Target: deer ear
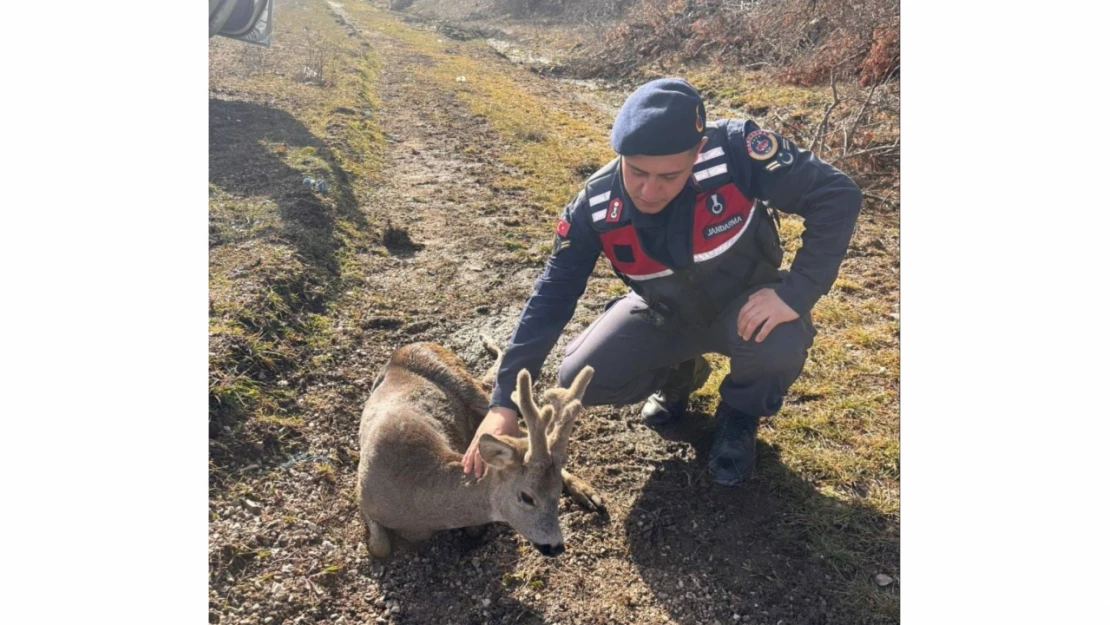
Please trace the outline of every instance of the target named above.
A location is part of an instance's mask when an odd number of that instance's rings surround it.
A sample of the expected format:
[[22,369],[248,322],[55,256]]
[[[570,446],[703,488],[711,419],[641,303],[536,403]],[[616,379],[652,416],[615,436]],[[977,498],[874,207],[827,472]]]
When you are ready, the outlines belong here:
[[488,434],[483,434],[479,441],[479,452],[483,460],[489,465],[498,469],[502,469],[509,466],[517,461],[516,456],[517,452],[516,448],[495,436]]

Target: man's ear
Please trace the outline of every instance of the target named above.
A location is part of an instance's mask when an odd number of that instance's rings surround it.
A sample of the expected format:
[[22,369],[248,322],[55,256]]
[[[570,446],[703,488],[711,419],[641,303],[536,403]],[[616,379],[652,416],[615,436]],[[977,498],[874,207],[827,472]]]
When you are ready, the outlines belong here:
[[519,462],[516,457],[517,451],[515,447],[493,435],[487,434],[483,434],[479,440],[479,453],[483,460],[489,465],[495,468],[500,469],[506,468],[515,462]]

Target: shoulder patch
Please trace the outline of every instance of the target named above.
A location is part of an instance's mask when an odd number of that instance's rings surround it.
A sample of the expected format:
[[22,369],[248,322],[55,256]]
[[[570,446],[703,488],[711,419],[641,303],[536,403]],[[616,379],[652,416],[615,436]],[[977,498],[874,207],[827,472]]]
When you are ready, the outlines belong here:
[[618,198],[615,198],[610,201],[607,215],[605,217],[606,222],[611,223],[616,223],[620,221],[623,205],[622,201]]
[[778,169],[788,167],[794,163],[796,146],[790,140],[785,137],[779,137],[781,144],[776,157],[774,159],[767,161],[764,168],[767,172],[772,172]]
[[564,237],[568,236],[570,228],[570,222],[564,218],[560,218],[557,224],[556,231],[558,235]]
[[553,243],[552,252],[553,256],[564,250],[569,248],[571,244],[571,240],[557,235],[556,236]]
[[571,225],[569,221],[565,218],[560,218],[557,223],[556,230],[556,235],[553,243],[552,252],[552,256],[556,255],[561,251],[570,247],[571,243],[569,236]]
[[789,167],[794,161],[794,157],[792,153],[786,150],[784,150],[779,153],[778,158],[766,164],[765,167],[766,171],[774,171],[782,167]]
[[613,193],[616,168],[619,158],[615,158],[597,172],[587,181],[584,191],[585,199],[583,208],[588,208],[595,223],[604,218],[608,212],[607,204],[610,200]]
[[777,153],[779,146],[775,136],[764,130],[757,130],[750,133],[746,136],[745,142],[748,153],[751,158],[758,161],[762,161],[770,159]]

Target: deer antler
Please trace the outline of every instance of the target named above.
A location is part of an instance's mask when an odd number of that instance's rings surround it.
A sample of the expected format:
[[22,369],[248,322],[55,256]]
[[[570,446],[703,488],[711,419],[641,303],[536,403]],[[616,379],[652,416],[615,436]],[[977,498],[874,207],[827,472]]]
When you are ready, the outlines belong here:
[[549,429],[548,440],[551,454],[555,463],[560,467],[566,463],[566,449],[577,417],[583,409],[583,405],[576,399],[569,403],[554,421],[554,425]]
[[[544,397],[553,408],[555,415],[561,414],[569,398],[566,397],[566,390],[561,388],[552,388],[544,391]],[[554,421],[547,423],[547,431],[549,435],[551,430],[554,425]]]
[[546,421],[550,421],[554,411],[548,412],[546,406],[543,414],[532,398],[531,377],[527,369],[521,369],[517,378],[517,388],[511,395],[511,399],[518,405],[527,425],[529,440],[529,447],[524,458],[525,464],[542,464],[550,462],[546,433]]
[[550,451],[556,462],[560,464],[565,463],[566,457],[566,450],[576,417],[584,409],[582,399],[594,373],[592,367],[587,366],[578,373],[568,389],[551,389],[545,392],[545,397],[554,407],[555,418],[549,420],[546,426],[547,439]]
[[581,402],[585,392],[592,379],[595,370],[591,366],[586,366],[578,373],[568,390],[573,398]]
[[[565,389],[561,388],[553,388],[545,391],[544,395],[545,399],[555,407],[556,416],[560,414],[570,402],[576,399],[581,401],[584,395],[586,389],[592,379],[594,371],[592,367],[586,365],[576,376],[569,388]],[[547,428],[549,433],[553,425],[549,423]]]

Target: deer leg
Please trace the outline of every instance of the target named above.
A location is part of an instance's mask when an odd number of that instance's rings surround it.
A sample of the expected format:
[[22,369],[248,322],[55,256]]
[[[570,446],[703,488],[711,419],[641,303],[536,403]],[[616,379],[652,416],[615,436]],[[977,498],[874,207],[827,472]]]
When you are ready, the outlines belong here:
[[562,469],[561,473],[565,490],[575,502],[584,508],[599,514],[605,514],[606,510],[604,500],[594,487],[584,480]]
[[377,559],[382,559],[386,558],[390,555],[392,550],[391,541],[386,528],[379,523],[375,521],[367,519],[367,525],[369,532],[368,547],[371,555]]
[[487,353],[494,357],[495,361],[486,372],[480,382],[484,386],[492,388],[495,383],[497,374],[503,359],[503,353],[490,338],[483,336],[482,341]]

